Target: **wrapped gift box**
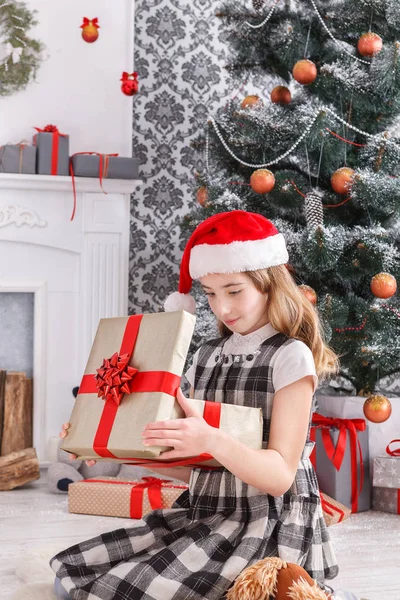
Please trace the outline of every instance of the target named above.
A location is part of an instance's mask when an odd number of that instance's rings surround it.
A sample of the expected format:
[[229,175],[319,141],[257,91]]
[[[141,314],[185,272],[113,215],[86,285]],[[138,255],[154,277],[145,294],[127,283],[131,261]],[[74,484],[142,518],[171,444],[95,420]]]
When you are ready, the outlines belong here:
[[[365,511],[371,509],[371,483],[369,461],[368,438],[368,429],[361,430],[366,426],[365,419],[353,420],[352,425],[344,420],[333,420],[314,413],[312,422],[311,439],[316,442],[315,449],[311,457],[316,473],[320,489],[327,495],[356,512]],[[350,432],[352,428],[356,428],[355,439]],[[362,452],[362,463],[359,451],[359,444]]]
[[334,524],[341,522],[346,519],[351,515],[351,509],[333,499],[326,494],[320,493],[323,512],[325,522],[328,527]]
[[[370,464],[371,473],[373,468],[372,462],[375,457],[384,455],[388,440],[392,440],[399,437],[400,427],[400,399],[395,398],[391,401],[392,407],[392,413],[390,418],[386,421],[380,424],[367,421]],[[317,394],[316,399],[318,406],[318,413],[333,418],[350,419],[365,418],[363,411],[363,406],[366,398],[357,396],[329,396]]]
[[112,155],[105,155],[86,153],[79,153],[71,157],[71,165],[75,177],[84,177],[118,179],[137,179],[139,175],[138,172],[138,160],[135,158],[114,156]]
[[[184,414],[175,398],[195,324],[195,316],[184,311],[179,311],[101,320],[95,338],[85,372],[71,416],[69,433],[62,445],[63,450],[78,455],[79,459],[113,460],[122,463],[143,464],[156,458],[164,464],[172,463],[158,456],[169,447],[147,447],[143,445],[142,432],[148,423],[163,420],[183,418]],[[209,424],[220,427],[247,445],[257,449],[262,447],[262,409],[191,400]],[[211,456],[203,456],[200,463],[204,466],[220,466]],[[186,463],[192,465],[197,464],[197,460]],[[120,384],[112,385],[118,378]],[[98,371],[98,380],[94,377]]]
[[100,477],[80,481],[69,485],[68,492],[68,509],[70,513],[75,513],[140,519],[146,514],[153,510],[170,508],[179,496],[189,488],[185,485],[175,484],[171,481],[150,477],[145,477],[140,481],[131,481],[115,477]]
[[34,142],[37,148],[37,155],[36,170],[38,174],[47,175],[69,176],[69,136],[65,134],[60,133],[55,126],[46,126],[44,130],[36,128],[38,132],[34,137]]
[[36,147],[34,146],[22,143],[17,145],[8,144],[4,146],[0,147],[0,172],[26,174],[36,174]]
[[400,440],[395,440],[387,446],[385,456],[375,457],[373,461],[373,509],[385,512],[400,514],[400,447],[396,450],[389,449],[394,443],[399,444]]
[[393,488],[378,487],[374,486],[373,488],[372,509],[378,511],[392,513],[400,515],[400,488],[397,489]]

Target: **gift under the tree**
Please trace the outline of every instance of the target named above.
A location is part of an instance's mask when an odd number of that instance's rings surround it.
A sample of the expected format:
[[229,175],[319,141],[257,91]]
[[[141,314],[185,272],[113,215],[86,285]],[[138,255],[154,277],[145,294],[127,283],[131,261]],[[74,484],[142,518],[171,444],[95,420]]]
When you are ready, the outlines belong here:
[[38,132],[34,137],[34,143],[37,148],[37,156],[36,169],[38,174],[47,175],[69,176],[69,136],[63,133],[60,133],[57,127],[53,125],[48,125],[43,129],[35,128]]
[[102,477],[83,480],[69,485],[68,492],[68,509],[70,513],[75,513],[139,519],[153,510],[170,508],[179,496],[188,489],[187,485],[176,484],[169,480],[165,480],[153,477],[144,477],[139,481],[131,481],[114,477]]
[[328,527],[334,524],[339,523],[348,518],[351,514],[351,509],[333,499],[326,494],[322,492],[320,492],[321,503],[325,522]]
[[3,146],[0,146],[0,172],[8,173],[31,174],[36,174],[36,147],[25,143],[21,143],[19,144],[7,144]]
[[[69,432],[62,445],[63,450],[77,455],[79,459],[109,460],[127,463],[147,465],[156,459],[164,466],[177,466],[201,464],[201,466],[220,466],[211,456],[181,457],[183,461],[167,461],[159,455],[170,448],[157,446],[147,447],[143,445],[142,432],[147,424],[156,421],[183,418],[184,414],[176,398],[187,353],[194,329],[195,316],[185,311],[177,311],[101,320],[96,335],[71,416]],[[258,449],[262,447],[262,409],[191,400],[210,425],[223,429],[248,446]]]
[[337,501],[351,509],[353,513],[369,510],[371,506],[371,487],[368,444],[368,433],[365,419],[333,419],[314,412],[312,419],[312,424],[310,437],[316,444],[311,457],[321,491]]
[[121,157],[116,154],[102,154],[94,152],[82,152],[71,155],[71,163],[70,165],[71,173],[78,177],[87,177],[103,179],[125,179],[129,180],[138,178],[138,159],[130,157]]
[[393,440],[386,448],[386,455],[374,458],[373,465],[373,509],[385,512],[400,514],[400,447],[396,449],[391,449],[392,444],[400,444],[400,440]]

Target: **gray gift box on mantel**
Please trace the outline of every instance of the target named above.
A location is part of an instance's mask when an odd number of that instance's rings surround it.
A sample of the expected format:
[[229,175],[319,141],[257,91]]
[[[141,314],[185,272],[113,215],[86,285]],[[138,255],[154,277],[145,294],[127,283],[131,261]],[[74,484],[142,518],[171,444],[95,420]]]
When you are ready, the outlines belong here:
[[20,143],[22,144],[7,144],[3,146],[0,146],[0,172],[8,173],[29,174],[36,174],[36,147],[28,144]]
[[[105,179],[128,179],[126,180],[138,179],[138,159],[129,157],[121,157],[104,154],[102,160],[102,177]],[[94,154],[78,154],[71,157],[73,172],[76,177],[84,177],[99,178],[100,174],[100,155]]]
[[[316,455],[315,453],[316,473],[320,489],[324,493],[353,510],[352,503],[352,471],[351,448],[350,434],[347,430],[346,439],[346,446],[344,455],[340,470],[337,470],[327,455],[323,442],[321,429],[316,427],[315,429]],[[368,437],[368,425],[365,431],[357,431],[357,436],[361,447],[363,460],[364,472],[363,486],[357,502],[357,513],[371,509],[371,482]],[[339,436],[339,430],[335,426],[328,429],[334,448],[336,448]],[[357,489],[360,490],[361,480],[361,472],[360,457],[357,444]]]
[[58,133],[54,131],[39,131],[34,137],[34,142],[37,148],[37,174],[48,175],[69,176],[69,135]]

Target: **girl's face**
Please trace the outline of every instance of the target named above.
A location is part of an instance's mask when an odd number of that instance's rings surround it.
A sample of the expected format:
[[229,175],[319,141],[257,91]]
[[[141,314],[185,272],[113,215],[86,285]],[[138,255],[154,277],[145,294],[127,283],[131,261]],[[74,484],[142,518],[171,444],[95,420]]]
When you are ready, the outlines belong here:
[[232,274],[210,274],[200,278],[200,282],[203,289],[208,297],[209,304],[212,311],[218,319],[224,323],[231,331],[244,335],[255,331],[264,325],[268,323],[267,308],[267,294],[258,291],[251,280],[243,273],[236,273]]

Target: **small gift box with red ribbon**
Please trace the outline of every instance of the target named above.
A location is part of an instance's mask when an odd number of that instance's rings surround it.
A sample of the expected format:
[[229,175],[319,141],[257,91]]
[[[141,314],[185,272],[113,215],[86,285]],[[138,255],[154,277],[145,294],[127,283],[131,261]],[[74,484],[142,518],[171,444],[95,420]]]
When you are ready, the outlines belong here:
[[351,509],[336,501],[336,500],[321,492],[320,491],[321,503],[325,522],[328,527],[341,522],[348,518],[351,514]]
[[368,433],[365,419],[335,419],[314,413],[312,419],[312,424],[310,437],[316,444],[310,459],[315,469],[319,485],[322,492],[349,508],[355,513],[371,509],[371,486],[369,462]]
[[36,147],[23,142],[17,144],[7,144],[3,146],[0,146],[0,172],[8,173],[29,174],[36,174]]
[[35,127],[37,133],[33,139],[37,149],[37,174],[48,175],[69,176],[69,136],[59,132],[58,128],[54,125],[47,125],[42,129]]
[[70,174],[79,177],[84,177],[99,178],[100,182],[104,179],[123,179],[130,180],[138,178],[138,159],[131,157],[122,157],[117,154],[103,154],[96,152],[80,152],[72,155],[70,165]]
[[372,507],[374,510],[393,513],[400,514],[400,438],[389,443],[386,449],[386,456],[381,456],[374,458],[373,465],[373,496]]
[[188,486],[174,483],[168,480],[152,477],[143,477],[141,481],[132,481],[121,479],[117,477],[102,477],[100,478],[92,478],[71,484],[68,489],[68,509],[70,513],[74,513],[139,519],[153,510],[170,508],[179,496],[187,490]]
[[[167,447],[144,447],[142,433],[148,423],[169,419],[184,418],[184,413],[176,399],[177,390],[181,383],[181,376],[195,324],[195,316],[185,311],[177,311],[101,320],[96,335],[70,420],[69,434],[64,440],[62,449],[77,455],[79,459],[109,460],[117,462],[152,466],[157,459],[157,465],[174,466],[198,465],[209,467],[221,466],[208,454],[168,461],[159,456]],[[219,427],[250,447],[262,448],[262,413],[261,409],[196,400],[191,400],[210,426]]]

